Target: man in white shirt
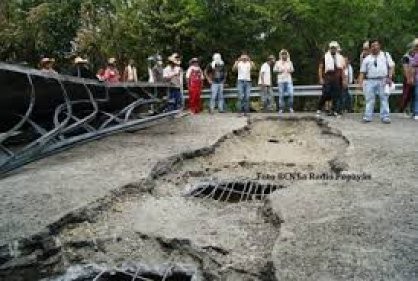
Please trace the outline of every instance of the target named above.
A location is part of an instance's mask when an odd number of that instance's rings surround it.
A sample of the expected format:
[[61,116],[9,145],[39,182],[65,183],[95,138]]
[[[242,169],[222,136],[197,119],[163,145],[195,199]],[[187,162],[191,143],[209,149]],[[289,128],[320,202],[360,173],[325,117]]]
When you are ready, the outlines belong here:
[[237,85],[239,98],[238,96],[238,107],[240,112],[246,116],[249,112],[249,108],[251,88],[251,71],[255,68],[255,64],[251,61],[249,56],[246,54],[242,54],[240,58],[234,63],[233,70],[238,72],[238,80]]
[[279,114],[281,114],[285,108],[285,97],[287,97],[289,109],[289,112],[292,113],[294,112],[293,107],[293,87],[292,74],[294,70],[293,64],[290,58],[289,52],[284,49],[280,51],[280,55],[279,60],[275,63],[274,70],[277,74],[278,92],[277,106],[278,108]]
[[359,85],[363,85],[363,81],[365,78],[364,88],[363,90],[365,95],[366,105],[363,120],[365,122],[371,122],[373,117],[375,101],[375,96],[378,95],[380,99],[380,117],[382,122],[386,124],[392,123],[389,117],[390,110],[389,107],[389,93],[385,91],[386,85],[391,85],[392,83],[393,72],[395,65],[389,53],[381,51],[379,40],[370,41],[371,52],[363,61],[360,68]]
[[275,57],[272,55],[270,55],[267,60],[262,66],[260,70],[258,83],[261,89],[261,97],[263,105],[263,110],[265,111],[272,110],[273,97],[272,82],[273,70],[273,66],[275,62]]

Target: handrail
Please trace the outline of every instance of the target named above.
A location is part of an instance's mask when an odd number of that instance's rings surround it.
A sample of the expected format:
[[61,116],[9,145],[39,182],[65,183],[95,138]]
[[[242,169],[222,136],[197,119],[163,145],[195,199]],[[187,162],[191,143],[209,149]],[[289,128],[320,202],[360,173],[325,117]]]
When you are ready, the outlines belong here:
[[[322,96],[322,85],[295,85],[294,88],[294,96],[299,97],[307,97]],[[224,98],[226,99],[237,98],[238,94],[237,87],[233,88],[228,88],[224,89]],[[357,86],[359,85],[350,85],[349,87],[351,95],[359,96],[363,95],[362,89]],[[250,97],[259,97],[261,96],[260,92],[261,88],[259,87],[252,87]],[[395,90],[390,95],[402,95],[402,90],[403,84],[395,84]],[[203,99],[210,99],[211,95],[210,89],[203,89],[201,97]],[[273,95],[278,97],[278,92],[277,87],[273,87]],[[185,91],[185,97],[187,100],[188,96],[187,95],[188,91]]]

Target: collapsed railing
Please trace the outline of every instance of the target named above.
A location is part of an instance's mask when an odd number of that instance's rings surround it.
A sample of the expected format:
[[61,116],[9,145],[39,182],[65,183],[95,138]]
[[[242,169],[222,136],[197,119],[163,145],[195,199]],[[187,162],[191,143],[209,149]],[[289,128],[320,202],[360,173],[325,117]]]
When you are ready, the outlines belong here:
[[172,85],[164,83],[155,84],[145,83],[121,83],[110,85],[97,81],[55,74],[46,74],[37,70],[24,68],[19,66],[0,63],[0,176],[27,163],[80,143],[103,137],[118,132],[125,131],[129,129],[138,129],[149,126],[158,120],[173,116],[179,112],[171,109],[172,101],[168,99],[168,92]]

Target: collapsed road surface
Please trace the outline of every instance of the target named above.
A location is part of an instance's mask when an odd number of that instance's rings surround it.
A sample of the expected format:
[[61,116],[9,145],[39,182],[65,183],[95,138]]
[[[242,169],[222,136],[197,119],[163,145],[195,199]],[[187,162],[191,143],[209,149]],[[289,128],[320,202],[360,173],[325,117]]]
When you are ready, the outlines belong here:
[[358,116],[322,120],[307,116],[285,118],[254,116],[249,120],[226,114],[191,116],[138,132],[118,135],[79,147],[31,164],[0,182],[1,201],[0,258],[0,279],[9,280],[256,280],[418,280],[418,227],[417,182],[418,152],[416,146],[418,127],[416,122],[398,117],[389,127],[379,123],[361,124]]

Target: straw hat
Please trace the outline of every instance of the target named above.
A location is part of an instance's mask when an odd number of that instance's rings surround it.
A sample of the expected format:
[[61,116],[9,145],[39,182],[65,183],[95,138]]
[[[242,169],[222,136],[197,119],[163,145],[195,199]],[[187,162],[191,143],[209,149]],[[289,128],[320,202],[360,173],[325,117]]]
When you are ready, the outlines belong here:
[[116,63],[116,59],[114,58],[109,58],[108,60],[108,64],[115,64]]
[[74,61],[75,64],[87,64],[88,62],[88,60],[86,59],[84,59],[80,57],[76,57]]
[[413,42],[413,46],[416,47],[414,46],[418,46],[418,38],[415,38]]
[[43,65],[49,63],[54,63],[55,61],[55,59],[46,57],[44,58],[42,58],[40,63]]
[[181,61],[178,54],[176,53],[172,54],[169,58],[168,56],[168,61],[173,63],[177,65],[180,65],[181,63]]
[[189,64],[198,63],[199,62],[198,58],[192,58],[189,62]]

